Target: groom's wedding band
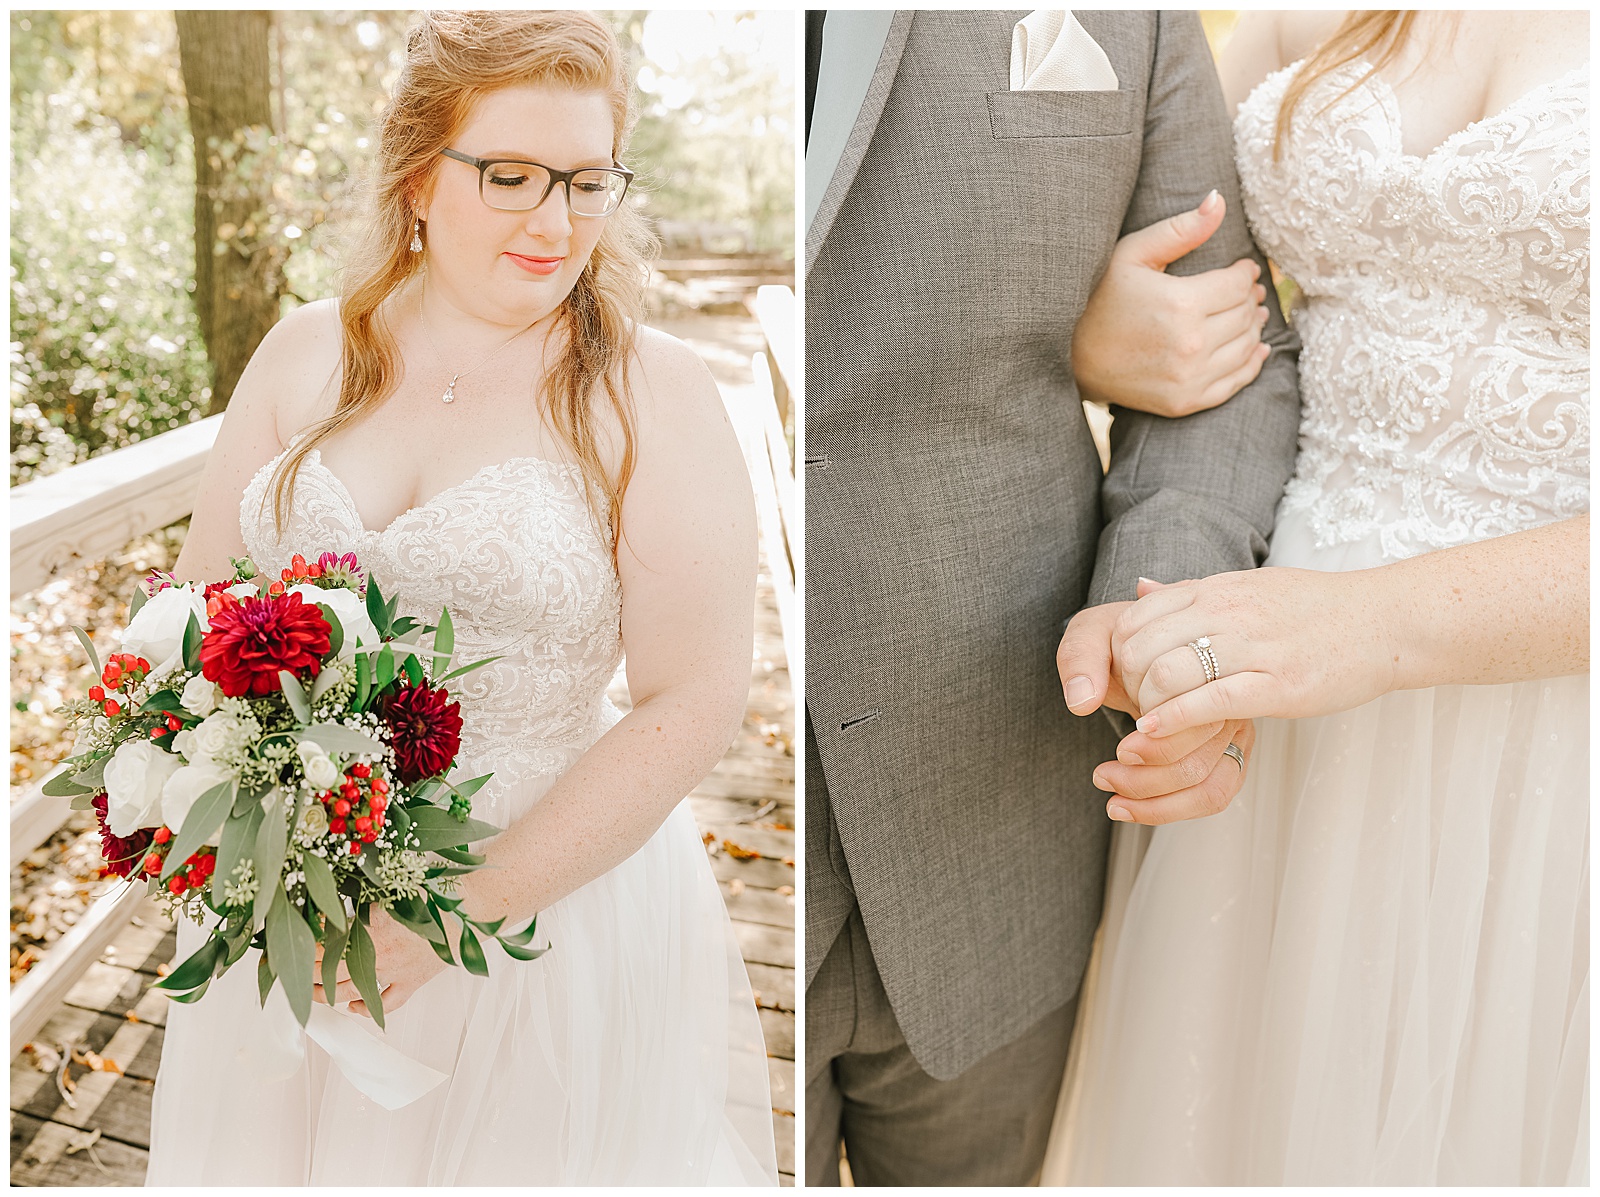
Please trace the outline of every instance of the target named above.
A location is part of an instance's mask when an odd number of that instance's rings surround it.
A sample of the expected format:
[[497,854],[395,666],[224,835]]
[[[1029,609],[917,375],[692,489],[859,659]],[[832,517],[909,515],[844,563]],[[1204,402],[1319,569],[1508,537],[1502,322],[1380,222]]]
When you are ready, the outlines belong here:
[[1202,636],[1196,640],[1189,642],[1188,646],[1194,651],[1199,659],[1205,674],[1206,682],[1211,683],[1219,679],[1220,673],[1216,659],[1207,636]]
[[1242,774],[1245,769],[1245,762],[1243,754],[1237,744],[1230,742],[1223,751],[1223,755],[1230,757],[1235,760]]

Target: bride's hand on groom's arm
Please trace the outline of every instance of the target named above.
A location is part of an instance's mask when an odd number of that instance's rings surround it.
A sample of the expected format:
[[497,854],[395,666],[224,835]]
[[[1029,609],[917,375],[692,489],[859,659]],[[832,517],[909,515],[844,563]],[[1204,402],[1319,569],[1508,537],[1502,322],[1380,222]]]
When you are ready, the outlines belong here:
[[1226,204],[1214,191],[1199,207],[1124,236],[1115,247],[1108,266],[1073,330],[1072,367],[1082,398],[1166,417],[1179,417],[1220,405],[1256,378],[1271,349],[1260,338],[1268,314],[1258,264],[1246,257],[1227,267],[1189,276],[1165,274],[1166,267],[1204,243],[1221,225]]

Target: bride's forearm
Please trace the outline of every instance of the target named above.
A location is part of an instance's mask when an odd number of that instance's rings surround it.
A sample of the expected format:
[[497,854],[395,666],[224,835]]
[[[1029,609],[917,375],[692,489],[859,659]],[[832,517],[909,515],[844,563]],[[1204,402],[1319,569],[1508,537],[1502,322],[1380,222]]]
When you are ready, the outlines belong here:
[[1585,515],[1535,529],[1423,555],[1369,571],[1392,617],[1395,690],[1454,684],[1491,684],[1583,673],[1589,669],[1589,516]]
[[734,738],[742,721],[744,696],[708,693],[710,687],[684,688],[657,693],[642,701],[588,750],[542,797],[535,807],[486,846],[487,866],[462,880],[463,910],[479,921],[505,918],[520,922],[622,863],[647,842],[681,799],[711,771]]

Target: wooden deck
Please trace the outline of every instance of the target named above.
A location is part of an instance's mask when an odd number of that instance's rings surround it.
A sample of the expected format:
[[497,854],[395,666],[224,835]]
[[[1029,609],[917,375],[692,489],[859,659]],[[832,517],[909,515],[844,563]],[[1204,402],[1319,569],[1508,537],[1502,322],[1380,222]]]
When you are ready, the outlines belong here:
[[[11,1183],[20,1186],[141,1186],[146,1171],[152,1091],[163,1040],[167,998],[151,987],[175,953],[175,933],[159,908],[149,903],[76,985],[33,1043],[20,1046],[11,1064]],[[794,709],[780,626],[769,582],[764,575],[758,598],[750,701],[739,740],[691,798],[755,988],[767,1046],[779,1165],[785,1185],[794,1184],[796,1084],[795,1080]],[[53,1054],[62,1065],[43,1071]]]

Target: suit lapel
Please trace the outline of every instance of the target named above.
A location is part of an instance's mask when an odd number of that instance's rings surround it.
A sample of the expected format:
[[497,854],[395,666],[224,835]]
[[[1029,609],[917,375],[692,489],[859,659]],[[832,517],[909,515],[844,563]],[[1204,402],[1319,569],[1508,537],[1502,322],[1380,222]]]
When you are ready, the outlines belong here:
[[868,88],[841,156],[824,191],[823,197],[807,230],[805,270],[809,272],[823,244],[864,157],[895,77],[914,14],[909,10],[896,11]]

